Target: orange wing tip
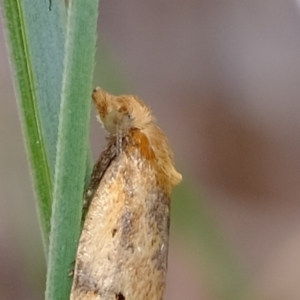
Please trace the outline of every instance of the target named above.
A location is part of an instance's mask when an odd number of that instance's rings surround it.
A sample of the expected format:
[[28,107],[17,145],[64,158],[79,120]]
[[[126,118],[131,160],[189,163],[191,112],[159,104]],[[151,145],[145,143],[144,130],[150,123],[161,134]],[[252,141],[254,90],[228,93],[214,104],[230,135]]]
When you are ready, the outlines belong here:
[[173,168],[172,180],[173,186],[175,186],[179,184],[182,180],[182,174],[181,174],[174,169],[176,168]]

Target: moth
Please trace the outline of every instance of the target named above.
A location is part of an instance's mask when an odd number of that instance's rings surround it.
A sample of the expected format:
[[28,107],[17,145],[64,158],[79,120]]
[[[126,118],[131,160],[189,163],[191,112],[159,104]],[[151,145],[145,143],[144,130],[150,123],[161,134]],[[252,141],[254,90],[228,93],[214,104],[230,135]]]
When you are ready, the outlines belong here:
[[155,119],[149,107],[136,96],[129,95],[113,96],[99,88],[93,91],[92,97],[99,114],[100,121],[108,133],[107,144],[94,167],[89,188],[86,193],[85,201],[86,215],[79,243],[76,259],[73,283],[70,300],[162,300],[166,281],[170,216],[170,197],[172,188],[180,182],[183,177],[175,169],[172,152],[166,136],[156,124]]

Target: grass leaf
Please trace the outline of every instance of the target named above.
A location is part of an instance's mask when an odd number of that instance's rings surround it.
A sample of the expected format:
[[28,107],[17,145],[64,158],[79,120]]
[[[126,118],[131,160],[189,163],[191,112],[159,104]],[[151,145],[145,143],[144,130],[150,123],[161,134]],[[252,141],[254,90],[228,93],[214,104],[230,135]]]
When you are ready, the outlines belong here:
[[46,1],[34,0],[3,0],[3,15],[5,23],[6,37],[10,55],[14,78],[14,83],[18,101],[20,117],[30,164],[37,201],[38,213],[45,252],[47,253],[50,224],[52,197],[52,182],[54,171],[55,150],[57,130],[57,118],[59,107],[61,87],[64,31],[64,5],[62,1],[54,0],[51,12]]
[[59,124],[56,166],[55,170],[54,189],[51,228],[47,277],[46,300],[69,299],[72,277],[68,276],[73,267],[79,237],[82,206],[82,199],[88,150],[89,122],[92,84],[96,38],[98,7],[98,0],[72,0],[69,5],[66,35],[65,61],[63,77],[63,86]]

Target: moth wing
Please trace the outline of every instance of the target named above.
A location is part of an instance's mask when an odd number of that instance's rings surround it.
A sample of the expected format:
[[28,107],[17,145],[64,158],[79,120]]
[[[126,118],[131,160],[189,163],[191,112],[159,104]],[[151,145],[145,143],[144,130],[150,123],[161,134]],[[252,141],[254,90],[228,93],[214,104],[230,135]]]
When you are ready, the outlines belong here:
[[169,226],[169,197],[158,185],[154,170],[148,162],[141,157],[124,153],[113,159],[102,178],[91,202],[85,221],[78,248],[71,300],[114,300],[118,299],[139,300],[162,300],[165,283],[165,275],[167,267],[167,261]]
[[111,140],[107,146],[106,146],[102,152],[100,157],[96,164],[94,165],[93,170],[91,175],[91,179],[88,187],[85,193],[84,198],[84,206],[83,211],[84,215],[85,215],[87,211],[94,194],[98,187],[101,180],[109,166],[116,156],[116,149],[113,140]]

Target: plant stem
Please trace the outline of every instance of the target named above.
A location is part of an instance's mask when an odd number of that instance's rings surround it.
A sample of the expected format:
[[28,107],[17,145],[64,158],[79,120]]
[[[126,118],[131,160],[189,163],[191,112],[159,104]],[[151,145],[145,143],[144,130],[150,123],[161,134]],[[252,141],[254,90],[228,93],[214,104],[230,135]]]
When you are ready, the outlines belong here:
[[82,208],[82,199],[86,169],[89,130],[89,121],[94,61],[98,10],[98,0],[71,0],[69,6],[66,35],[65,61],[63,79],[63,86],[59,124],[56,165],[55,172],[54,187],[49,254],[46,293],[46,300],[60,300],[69,299],[72,280],[69,274],[73,267],[79,237]]

